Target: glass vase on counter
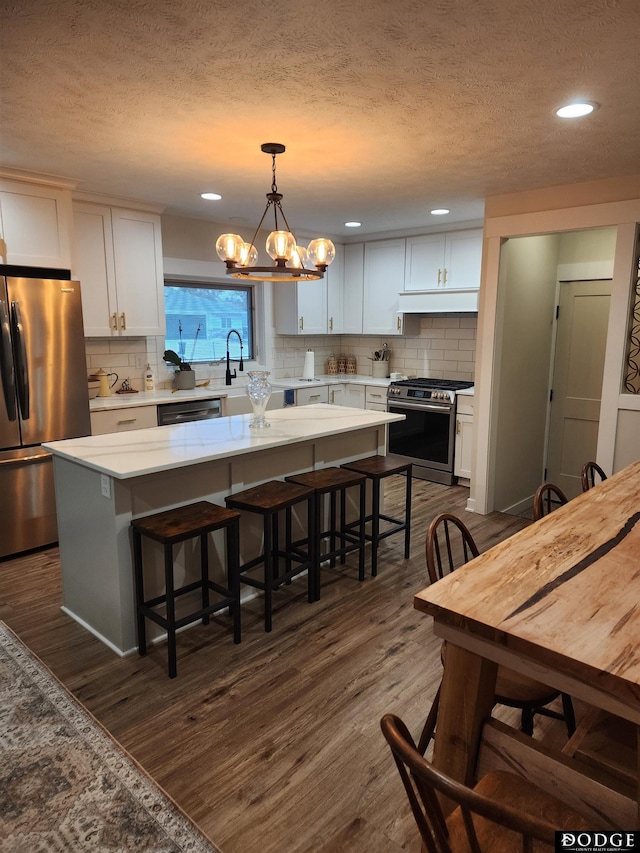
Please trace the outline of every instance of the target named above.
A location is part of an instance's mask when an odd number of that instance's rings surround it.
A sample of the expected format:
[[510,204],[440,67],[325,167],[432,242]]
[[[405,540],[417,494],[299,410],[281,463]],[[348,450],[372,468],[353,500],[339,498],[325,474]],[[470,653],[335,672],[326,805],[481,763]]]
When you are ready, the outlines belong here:
[[253,412],[249,427],[255,429],[263,429],[271,426],[266,420],[265,415],[266,407],[272,392],[272,387],[268,379],[270,371],[249,371],[246,391],[252,405]]

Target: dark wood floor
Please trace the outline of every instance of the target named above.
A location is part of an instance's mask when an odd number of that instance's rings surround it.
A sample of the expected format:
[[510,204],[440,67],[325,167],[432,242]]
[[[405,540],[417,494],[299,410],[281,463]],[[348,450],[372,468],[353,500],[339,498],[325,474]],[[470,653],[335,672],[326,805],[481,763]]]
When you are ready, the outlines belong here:
[[[135,654],[122,660],[63,613],[58,552],[56,548],[0,563],[0,616],[226,853],[318,853],[419,851],[420,847],[395,767],[379,729],[379,718],[387,711],[398,713],[417,734],[440,679],[439,641],[432,635],[431,620],[412,609],[413,594],[427,584],[423,539],[430,519],[445,509],[463,515],[482,551],[529,523],[524,519],[498,514],[479,516],[464,512],[468,489],[414,481],[412,557],[404,561],[402,536],[393,536],[382,543],[378,578],[357,582],[357,566],[351,561],[334,576],[324,571],[321,601],[311,605],[306,602],[306,578],[277,593],[273,633],[264,634],[260,598],[243,606],[243,641],[234,647],[228,617],[183,632],[178,638],[178,678],[167,679],[165,646],[155,647],[145,659]],[[401,480],[387,488],[390,505],[402,498]]]

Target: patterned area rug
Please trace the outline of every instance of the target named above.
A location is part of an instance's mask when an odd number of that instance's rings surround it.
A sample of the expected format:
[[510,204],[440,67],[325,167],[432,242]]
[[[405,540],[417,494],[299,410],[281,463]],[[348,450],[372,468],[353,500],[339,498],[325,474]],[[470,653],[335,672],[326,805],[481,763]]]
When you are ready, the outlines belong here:
[[51,853],[55,851],[127,851],[214,853],[219,851],[85,709],[74,698],[4,624],[0,623],[0,847],[4,853]]

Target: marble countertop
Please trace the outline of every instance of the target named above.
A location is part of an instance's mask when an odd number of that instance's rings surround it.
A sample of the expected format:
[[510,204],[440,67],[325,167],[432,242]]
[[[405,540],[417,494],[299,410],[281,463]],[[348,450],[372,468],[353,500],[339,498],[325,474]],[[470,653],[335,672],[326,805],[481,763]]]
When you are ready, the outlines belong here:
[[41,445],[53,454],[118,479],[124,479],[276,447],[403,420],[405,416],[325,404],[310,405],[271,410],[266,413],[271,427],[262,431],[249,428],[252,415],[242,415],[115,433],[49,442]]
[[[107,397],[97,397],[89,401],[90,412],[93,412],[141,406],[222,398],[230,396],[242,396],[246,394],[246,380],[244,376],[229,386],[217,384],[218,380],[212,380],[209,384],[189,390],[160,389],[150,392],[143,391],[130,394],[119,394],[113,393]],[[354,384],[388,387],[390,379],[377,379],[370,376],[356,375],[339,375],[337,376],[320,376],[310,381],[298,379],[275,379],[271,381],[274,391],[286,389],[296,389],[348,382]]]

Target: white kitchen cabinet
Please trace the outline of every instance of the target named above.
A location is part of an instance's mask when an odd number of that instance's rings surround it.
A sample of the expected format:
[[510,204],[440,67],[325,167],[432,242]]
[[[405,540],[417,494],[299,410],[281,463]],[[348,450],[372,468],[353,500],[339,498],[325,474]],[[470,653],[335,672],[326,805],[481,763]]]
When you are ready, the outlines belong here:
[[479,288],[480,284],[482,245],[482,229],[471,229],[459,231],[410,237],[406,239],[406,254],[404,278],[404,291],[418,291],[439,288]]
[[379,386],[371,386],[367,385],[365,392],[365,408],[369,410],[380,411],[387,411],[387,388]]
[[399,292],[403,290],[404,284],[405,254],[405,238],[365,243],[364,254],[363,334],[394,335],[415,334],[419,328],[419,320],[416,316],[399,314]]
[[398,293],[404,287],[405,239],[393,239],[366,243],[364,249],[364,290],[363,313],[363,333],[368,334],[376,334],[393,335],[400,334],[400,316],[398,312]]
[[70,189],[42,184],[1,179],[0,184],[0,253],[4,263],[19,265],[60,269],[71,269],[71,245],[70,240],[72,213]]
[[342,383],[338,383],[336,384],[331,384],[328,388],[328,403],[331,404],[344,406],[348,404],[345,402],[346,392],[346,385]]
[[359,385],[355,385],[347,383],[345,387],[344,405],[349,407],[356,408],[365,409],[366,405],[365,392],[365,386]]
[[327,326],[326,331],[330,334],[342,334],[344,330],[344,278],[345,256],[342,246],[336,246],[336,254],[334,259],[325,274],[327,293]]
[[91,411],[90,415],[91,425],[91,435],[97,435],[121,432],[157,426],[157,408],[154,404],[150,406],[135,406],[118,409],[113,409],[101,411]]
[[74,233],[73,273],[81,281],[85,336],[144,336],[165,334],[164,291],[160,217],[153,213],[82,202],[73,202]]
[[473,413],[474,397],[469,395],[457,395],[456,432],[454,454],[454,475],[462,479],[471,480],[473,431]]
[[343,332],[347,334],[363,334],[364,266],[364,243],[345,244],[344,251]]
[[296,405],[301,406],[310,404],[325,403],[329,403],[328,385],[323,385],[319,386],[313,383],[310,387],[300,388],[296,389]]
[[327,277],[320,280],[281,282],[274,283],[274,300],[276,332],[283,335],[304,335],[327,334]]

